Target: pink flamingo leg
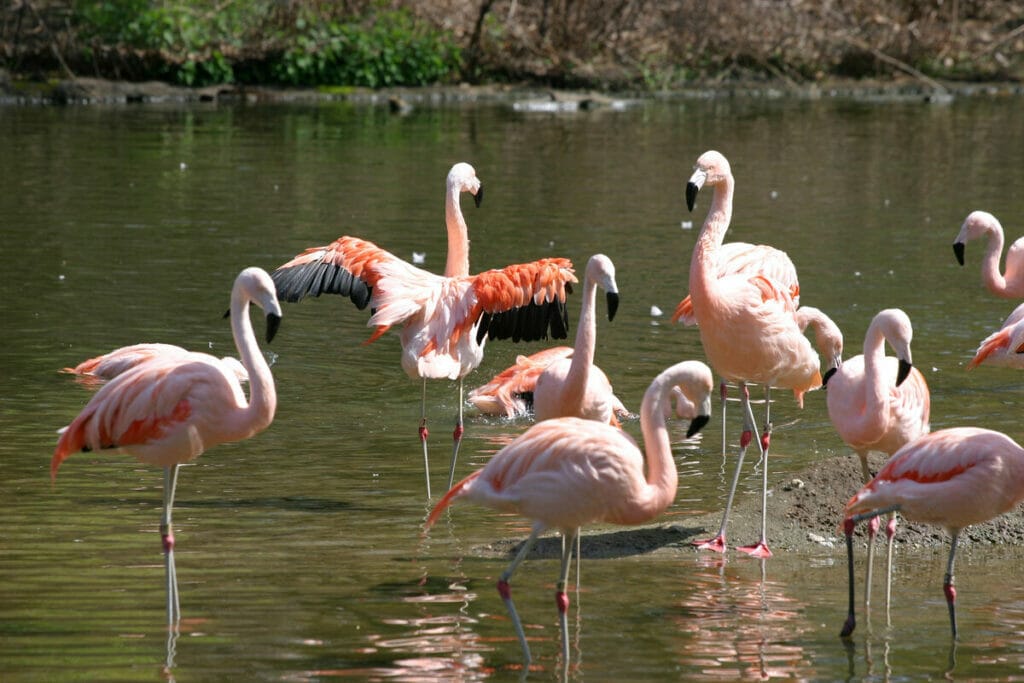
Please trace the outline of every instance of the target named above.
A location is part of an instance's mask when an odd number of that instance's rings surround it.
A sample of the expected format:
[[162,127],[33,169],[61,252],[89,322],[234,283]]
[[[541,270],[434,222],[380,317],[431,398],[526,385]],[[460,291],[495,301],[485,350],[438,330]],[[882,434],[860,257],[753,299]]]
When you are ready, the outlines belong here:
[[873,581],[873,565],[875,550],[875,540],[880,524],[880,520],[877,516],[871,518],[868,522],[868,529],[867,548],[868,552],[865,585],[865,596],[864,603],[866,608],[870,607],[871,603],[871,589]]
[[562,649],[563,661],[567,667],[569,660],[569,645],[567,615],[569,604],[569,598],[566,592],[566,587],[574,543],[579,537],[579,528],[572,532],[567,542],[563,531],[563,549],[560,578],[556,588],[555,598],[559,616],[562,641]]
[[748,419],[747,414],[750,413],[749,398],[749,392],[745,383],[739,382],[739,388],[745,410],[744,429],[740,441],[740,449],[735,470],[722,521],[718,534],[714,537],[705,541],[697,541],[693,543],[699,550],[710,550],[715,552],[724,553],[726,548],[726,529],[746,450],[752,440],[753,422],[752,413]]
[[887,567],[886,590],[885,604],[887,625],[891,625],[890,612],[891,596],[892,574],[892,556],[894,537],[896,532],[897,520],[895,513],[891,513],[886,527],[887,543]]
[[429,431],[427,427],[426,408],[426,378],[423,378],[421,405],[421,420],[419,428],[419,435],[422,445],[426,482],[426,490],[428,499],[431,498],[431,491],[429,471],[429,462],[427,440],[429,435]]
[[[761,460],[763,464],[762,477],[762,508],[761,535],[757,544],[737,547],[738,550],[754,557],[763,559],[770,558],[772,554],[767,544],[767,490],[768,468],[768,455],[772,425],[767,421],[765,431],[758,443],[761,454]],[[744,402],[749,422],[752,428],[754,424],[752,408],[749,401],[749,391],[744,396]],[[766,387],[766,404],[770,406],[770,387]]]
[[724,458],[727,453],[727,434],[726,413],[728,390],[728,386],[726,380],[722,379],[720,383],[720,397],[722,421],[722,454]]
[[174,465],[164,468],[164,508],[160,528],[165,558],[165,566],[168,626],[175,628],[180,620],[180,606],[176,575],[176,567],[173,553],[175,541],[172,527],[171,518],[178,471],[178,466]]
[[846,518],[844,521],[844,528],[848,559],[848,615],[841,630],[840,635],[843,638],[848,638],[853,632],[856,626],[855,611],[855,584],[853,550],[853,536],[854,528],[856,523],[853,518]]
[[524,668],[528,668],[532,660],[529,648],[521,622],[512,599],[509,581],[512,575],[528,554],[543,529],[540,525],[535,527],[513,560],[499,578],[497,585],[497,589],[505,604],[508,611],[522,649],[524,660]]
[[458,416],[453,435],[453,449],[449,473],[448,488],[450,489],[454,483],[455,469],[458,453],[461,443],[464,431],[463,418],[463,379],[459,378],[459,385]]
[[944,591],[946,598],[950,617],[952,637],[955,641],[958,636],[955,608],[956,591],[954,585],[954,563],[958,540],[959,530],[952,530],[951,546],[948,560],[947,569],[944,579]]

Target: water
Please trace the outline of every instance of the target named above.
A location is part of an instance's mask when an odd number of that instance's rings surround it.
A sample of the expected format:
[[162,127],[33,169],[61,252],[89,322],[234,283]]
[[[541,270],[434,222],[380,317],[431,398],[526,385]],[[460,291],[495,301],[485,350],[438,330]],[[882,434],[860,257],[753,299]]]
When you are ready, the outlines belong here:
[[[599,322],[598,361],[633,410],[652,376],[678,359],[703,357],[697,333],[651,316],[652,305],[669,313],[684,292],[689,257],[709,199],[687,214],[682,190],[696,156],[712,147],[728,155],[737,179],[736,210],[729,238],[786,248],[799,269],[804,302],[826,310],[846,332],[847,355],[858,353],[867,323],[881,307],[901,306],[915,323],[914,358],[932,386],[932,428],[977,424],[1019,436],[1020,381],[1015,372],[964,368],[976,345],[1017,303],[988,296],[979,283],[980,244],[969,244],[966,269],[957,265],[949,247],[968,211],[982,207],[1001,218],[1011,241],[1021,232],[1024,140],[1017,101],[974,100],[933,107],[919,102],[733,100],[648,102],[622,111],[532,115],[503,104],[422,108],[403,118],[379,108],[345,105],[0,109],[0,263],[5,336],[0,355],[0,665],[4,680],[409,680],[515,678],[520,651],[493,585],[528,526],[517,518],[460,505],[423,539],[427,503],[416,431],[421,390],[399,370],[396,333],[364,347],[366,315],[340,299],[291,304],[270,351],[280,399],[275,423],[256,439],[215,448],[181,472],[175,516],[183,625],[170,639],[164,624],[163,564],[158,537],[161,472],[121,456],[74,455],[51,487],[47,470],[56,435],[89,397],[58,369],[124,344],[160,340],[222,355],[234,352],[224,312],[232,279],[246,265],[274,267],[302,249],[348,233],[367,237],[404,258],[426,250],[428,269],[443,269],[443,180],[452,162],[471,161],[487,188],[483,208],[467,207],[474,271],[552,255],[572,257],[578,268],[596,251],[614,258],[623,302],[614,323]],[[849,648],[836,636],[845,613],[845,565],[840,550],[777,556],[764,563],[730,553],[724,559],[692,552],[679,535],[596,527],[585,537],[582,587],[570,610],[571,680],[733,679],[785,676],[809,679],[1022,678],[1024,593],[1017,578],[1021,551],[1012,547],[965,547],[958,563],[961,640],[952,651],[940,584],[946,549],[907,551],[899,557],[891,629],[877,612],[870,630],[863,619]],[[561,677],[557,623],[551,595],[557,572],[557,541],[549,540],[515,577],[515,594],[536,659],[533,679]],[[831,429],[820,393],[799,413],[789,396],[778,396],[773,482],[816,459],[851,456]],[[717,416],[698,445],[676,443],[681,492],[662,522],[683,525],[692,515],[722,509]],[[435,491],[444,486],[457,385],[433,381],[428,387]],[[469,418],[459,471],[466,474],[527,425],[479,416]],[[542,346],[495,342],[469,387]],[[644,552],[602,552],[629,533]],[[739,496],[756,495],[761,474],[748,467]]]

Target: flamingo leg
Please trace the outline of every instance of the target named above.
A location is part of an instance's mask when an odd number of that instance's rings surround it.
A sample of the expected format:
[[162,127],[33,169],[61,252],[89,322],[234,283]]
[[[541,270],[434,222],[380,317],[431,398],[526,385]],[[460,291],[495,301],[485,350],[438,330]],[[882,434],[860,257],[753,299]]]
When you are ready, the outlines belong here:
[[726,548],[726,529],[746,450],[752,438],[753,428],[753,418],[749,403],[749,392],[745,382],[739,382],[739,388],[744,408],[744,429],[741,435],[739,452],[736,467],[727,499],[722,521],[718,534],[714,537],[705,541],[698,541],[694,542],[698,549],[724,553]]
[[958,636],[955,608],[956,591],[954,585],[954,564],[958,541],[959,530],[952,530],[951,546],[948,560],[947,569],[944,579],[944,588],[950,617],[952,638],[955,642]]
[[497,589],[507,608],[522,649],[524,660],[524,667],[528,667],[531,661],[530,652],[522,625],[511,596],[511,587],[508,582],[512,575],[528,554],[543,529],[543,526],[535,526],[527,540],[523,544],[516,556],[499,578],[497,585]]
[[177,583],[175,562],[173,553],[175,541],[173,533],[171,517],[178,473],[178,464],[164,468],[164,475],[163,500],[164,506],[160,529],[165,558],[165,566],[168,626],[175,627],[180,619],[180,606]]
[[723,378],[720,383],[720,397],[722,421],[722,454],[724,458],[727,453],[727,434],[726,413],[728,390],[728,386],[726,380]]
[[431,491],[429,471],[429,462],[427,440],[429,433],[427,426],[426,407],[426,378],[424,377],[422,381],[421,410],[421,420],[419,428],[419,436],[422,444],[423,456],[426,480],[426,490],[428,499],[431,498]]
[[844,520],[844,528],[848,559],[848,615],[840,633],[840,637],[844,638],[848,638],[854,630],[856,625],[855,612],[855,578],[853,554],[853,533],[856,522],[853,518],[848,518]]
[[886,526],[887,544],[887,568],[885,604],[887,625],[891,625],[890,612],[891,596],[892,574],[892,554],[896,529],[897,521],[895,513],[891,513],[889,517],[889,521]]
[[450,489],[454,482],[455,467],[459,449],[464,431],[463,420],[463,380],[460,376],[459,381],[458,414],[457,420],[453,434],[453,449],[449,473],[448,488]]
[[[737,549],[754,557],[761,558],[770,558],[772,554],[767,544],[767,496],[768,474],[768,456],[772,426],[770,421],[766,421],[765,430],[758,444],[763,465],[762,474],[762,494],[761,498],[762,508],[761,530],[759,542],[753,545],[736,547]],[[754,425],[754,419],[752,409],[749,400],[749,391],[744,396],[745,409],[752,429]],[[765,386],[766,405],[770,405],[770,386]]]
[[563,531],[563,550],[562,555],[560,577],[556,587],[555,600],[559,614],[560,628],[562,640],[562,650],[563,660],[567,666],[569,659],[569,646],[567,616],[569,600],[566,590],[568,575],[574,546],[578,540],[580,531],[578,527],[572,533],[567,542]]
[[875,550],[875,540],[880,523],[878,517],[874,517],[868,521],[867,556],[867,561],[865,585],[865,596],[864,603],[866,608],[870,607],[871,601],[871,589],[873,581],[873,565]]

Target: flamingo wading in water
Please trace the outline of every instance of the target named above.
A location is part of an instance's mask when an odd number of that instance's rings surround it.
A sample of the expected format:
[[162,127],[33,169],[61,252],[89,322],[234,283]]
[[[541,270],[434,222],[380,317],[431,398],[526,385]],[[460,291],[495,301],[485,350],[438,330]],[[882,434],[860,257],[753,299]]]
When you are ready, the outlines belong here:
[[551,362],[538,376],[534,392],[535,417],[539,421],[557,417],[574,416],[620,426],[615,413],[616,401],[611,384],[603,371],[593,363],[596,343],[596,291],[598,287],[605,289],[609,321],[613,320],[619,303],[619,296],[615,279],[615,269],[611,260],[602,254],[590,257],[585,271],[580,314],[572,357]]
[[[718,276],[718,253],[731,220],[734,189],[734,180],[728,160],[718,151],[708,151],[700,156],[686,189],[687,206],[692,211],[698,193],[705,185],[713,190],[712,202],[692,255],[689,276],[689,291],[703,346],[712,368],[724,379],[739,383],[745,427],[740,440],[740,450],[720,529],[714,538],[697,544],[702,548],[724,553],[726,528],[746,449],[756,428],[746,383],[755,382],[765,385],[769,402],[771,386],[791,389],[802,408],[804,392],[820,387],[822,381],[818,356],[800,329],[790,289],[762,273]],[[761,539],[756,544],[738,549],[756,557],[771,557],[767,541],[767,507],[768,447],[770,443],[771,423],[767,422],[763,437],[756,442],[763,458]]]
[[[88,386],[98,386],[137,365],[163,355],[190,353],[185,349],[176,345],[161,343],[140,343],[119,348],[105,354],[88,359],[73,367],[65,367],[62,371],[74,375]],[[248,382],[248,374],[244,366],[235,357],[226,356],[219,359],[241,382]]]
[[1005,298],[1024,298],[1024,237],[1018,239],[1009,246],[1006,256],[1005,273],[999,273],[1000,259],[1005,240],[1003,228],[997,218],[990,213],[982,211],[973,211],[965,219],[953,245],[954,254],[962,267],[965,263],[965,251],[967,242],[976,239],[987,238],[982,264],[982,280],[987,289],[994,295]]
[[175,353],[159,355],[118,375],[100,389],[68,427],[63,428],[50,464],[51,478],[55,480],[60,463],[78,451],[116,451],[133,455],[138,461],[164,467],[163,510],[160,528],[165,556],[168,624],[175,625],[179,621],[180,611],[173,551],[175,543],[171,520],[179,464],[188,463],[216,444],[247,439],[268,427],[276,410],[276,393],[272,374],[257,344],[249,317],[250,302],[258,305],[266,312],[268,343],[280,324],[281,312],[270,275],[258,268],[248,268],[239,274],[232,289],[230,311],[232,333],[243,364],[249,376],[250,395],[248,401],[236,376],[218,358],[202,353]]
[[640,418],[646,455],[625,431],[600,422],[565,416],[539,422],[493,456],[486,466],[457,483],[440,500],[427,518],[426,531],[434,524],[444,509],[457,500],[466,500],[499,510],[519,514],[533,520],[531,534],[499,579],[497,589],[507,607],[528,667],[532,657],[513,601],[509,581],[541,533],[550,528],[559,529],[565,540],[556,597],[560,618],[563,660],[568,661],[567,613],[569,601],[565,591],[574,538],[582,525],[595,522],[629,525],[642,524],[660,515],[674,500],[678,479],[665,418],[673,387],[683,384],[688,395],[702,394],[700,415],[691,422],[687,436],[695,434],[709,420],[713,379],[709,367],[698,361],[684,361],[665,370],[652,381],[643,398]]
[[459,382],[458,414],[454,432],[449,484],[453,481],[456,461],[463,433],[463,378],[481,363],[486,338],[526,341],[567,337],[568,325],[565,299],[576,279],[569,259],[549,258],[469,275],[469,234],[460,206],[460,193],[471,192],[479,203],[483,187],[471,164],[457,162],[447,176],[445,206],[449,252],[443,276],[415,267],[372,243],[359,238],[344,236],[325,246],[309,248],[278,268],[272,275],[281,300],[292,302],[326,293],[348,296],[360,310],[369,304],[374,312],[367,325],[377,327],[367,343],[378,339],[393,325],[402,324],[402,367],[411,378],[422,378],[420,434],[427,480],[427,494],[430,498],[426,410],[426,379],[451,379]]
[[853,529],[858,522],[891,512],[899,512],[908,520],[944,527],[952,538],[943,586],[948,608],[953,640],[958,636],[955,608],[954,563],[960,531],[970,525],[984,522],[1013,509],[1024,497],[1024,448],[1000,432],[970,427],[937,430],[909,443],[895,453],[878,474],[848,501],[843,524],[848,554],[849,596],[848,615],[840,634],[844,638],[850,636],[855,628],[853,546],[852,539]]
[[[890,456],[905,445],[929,432],[930,394],[926,380],[920,371],[913,367],[911,354],[912,326],[909,317],[901,309],[886,309],[875,315],[865,335],[862,354],[847,360],[836,373],[826,379],[826,398],[829,416],[840,438],[856,452],[860,460],[864,484],[871,480],[867,457],[870,451],[880,451]],[[868,538],[868,568],[866,573],[865,606],[869,606],[874,552],[874,540],[878,525],[877,517],[870,522]],[[891,596],[892,547],[896,522],[893,514],[887,525],[887,564],[886,599],[887,611]],[[896,357],[885,356],[886,340],[896,352]]]
[[968,365],[968,370],[982,364],[997,367],[1024,368],[1024,304],[1021,304],[1009,315],[998,330],[987,337],[981,342],[974,356]]

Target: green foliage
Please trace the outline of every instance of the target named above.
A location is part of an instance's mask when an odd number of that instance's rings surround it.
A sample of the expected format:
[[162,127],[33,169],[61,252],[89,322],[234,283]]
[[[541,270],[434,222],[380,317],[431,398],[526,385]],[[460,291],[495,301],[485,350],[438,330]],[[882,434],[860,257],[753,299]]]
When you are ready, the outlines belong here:
[[[444,33],[416,20],[408,10],[390,10],[383,6],[358,20],[343,22],[299,15],[290,26],[273,26],[273,0],[214,4],[213,0],[190,2],[186,0],[112,0],[96,2],[77,1],[73,3],[75,28],[88,45],[102,45],[146,51],[160,58],[150,61],[146,76],[164,78],[187,86],[238,81],[267,81],[298,86],[343,85],[375,88],[400,85],[424,85],[447,79],[460,68],[461,51]],[[278,48],[266,50],[262,58],[247,61],[244,66],[232,56],[243,53],[245,36],[257,36]]]
[[415,21],[406,10],[377,12],[361,22],[312,24],[300,20],[295,27],[299,30],[280,60],[272,65],[270,76],[276,82],[293,85],[348,85],[375,88],[402,85],[424,85],[443,80],[459,68],[461,57],[459,48],[448,40],[442,33]]

